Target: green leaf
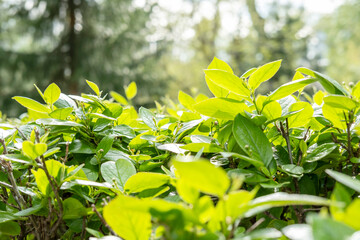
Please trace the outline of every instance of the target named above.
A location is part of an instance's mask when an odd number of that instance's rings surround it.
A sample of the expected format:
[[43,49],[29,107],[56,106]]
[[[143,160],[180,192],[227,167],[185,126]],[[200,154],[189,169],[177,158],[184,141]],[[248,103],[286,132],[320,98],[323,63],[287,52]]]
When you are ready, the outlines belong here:
[[294,240],[309,239],[313,239],[312,233],[312,229],[310,225],[304,224],[293,224],[287,226],[282,229],[283,234],[290,239]]
[[128,105],[128,102],[123,96],[118,93],[114,91],[111,91],[110,94],[116,101],[124,105]]
[[250,120],[246,118],[239,114],[238,114],[234,120],[233,129],[233,133],[236,140],[239,145],[243,150],[245,152],[251,157],[257,160],[262,161],[267,167],[271,161],[273,157],[273,153],[271,145],[269,141],[263,131]]
[[63,201],[63,219],[75,219],[80,218],[87,215],[87,211],[86,209],[80,201],[74,198],[68,198]]
[[195,100],[189,95],[181,91],[179,91],[178,98],[179,102],[186,108],[190,110],[192,110],[195,108],[193,107],[196,103]]
[[14,220],[23,219],[23,218],[16,216],[12,213],[5,211],[1,211],[0,209],[0,223],[3,223],[8,222]]
[[272,62],[271,62],[264,65],[258,68],[255,72],[250,75],[248,82],[251,89],[254,90],[262,83],[268,80],[274,76],[277,72],[279,69],[281,65],[281,60],[276,61]]
[[[46,174],[45,174],[44,170],[40,168],[36,171],[32,169],[32,172],[35,178],[36,183],[38,188],[44,195],[48,196],[53,193]],[[60,185],[61,182],[65,171],[64,170],[64,165],[59,162],[55,160],[47,160],[46,162],[46,166],[50,175],[50,176],[54,177],[55,181]]]
[[250,92],[243,84],[243,83],[242,79],[231,73],[221,70],[204,70],[205,73],[208,78],[217,85],[229,91],[239,95],[239,96],[246,97],[250,97]]
[[334,220],[330,218],[324,217],[320,215],[311,215],[311,219],[310,220],[312,227],[313,239],[318,240],[333,240],[346,239],[350,239],[350,237],[355,231],[351,228],[343,223]]
[[357,99],[360,99],[360,82],[359,80],[352,90],[352,94],[351,95]]
[[118,195],[114,200],[104,207],[103,212],[104,217],[106,221],[109,225],[121,238],[125,239],[138,240],[142,240],[149,239],[151,232],[151,215],[146,211],[134,211],[127,207],[127,203],[135,204],[139,206],[143,206],[143,200],[135,198],[122,195]]
[[328,169],[326,169],[325,172],[332,177],[337,181],[350,188],[354,190],[359,193],[360,193],[360,181],[351,177],[351,176]]
[[325,103],[326,104],[334,108],[337,108],[349,111],[354,110],[358,106],[357,102],[346,96],[340,95],[327,95],[329,96],[325,96],[323,99]]
[[59,126],[76,127],[83,127],[83,125],[75,122],[73,121],[68,121],[51,118],[44,118],[36,120],[36,123],[40,125],[42,124],[46,126]]
[[323,102],[323,99],[325,95],[323,91],[320,90],[316,92],[313,96],[313,100],[316,104],[320,106]]
[[123,191],[125,184],[130,177],[135,174],[136,174],[136,170],[134,166],[129,160],[124,159],[120,159],[115,162],[111,161],[106,162],[101,165],[101,174],[105,181],[111,184],[115,181],[119,187],[121,191]]
[[267,119],[269,121],[276,119],[280,117],[281,117],[282,111],[281,105],[277,101],[273,101],[263,107],[262,113]]
[[187,184],[200,191],[205,193],[212,194],[219,196],[223,196],[229,187],[230,185],[230,181],[226,174],[224,170],[216,167],[207,161],[201,160],[194,161],[190,162],[181,162],[177,160],[173,162],[174,166],[180,177],[181,181],[183,181]]
[[183,144],[169,143],[170,144],[165,144],[157,146],[157,148],[161,150],[168,151],[178,154],[183,154],[187,151],[184,151],[186,150],[179,148],[184,145]]
[[[215,97],[226,97],[229,93],[229,91],[217,85],[206,76],[205,77],[206,82],[208,86],[208,87]],[[233,71],[229,65],[223,61],[214,57],[213,61],[210,64],[207,69],[216,69],[225,71],[231,73],[233,73]]]
[[39,143],[35,144],[30,141],[24,141],[22,144],[22,150],[26,156],[27,156],[34,160],[36,158],[40,156],[45,153],[47,149],[47,145],[44,143]]
[[6,222],[0,223],[0,238],[1,236],[2,235],[15,236],[20,234],[21,233],[21,229],[19,224],[17,222],[11,221]]
[[317,79],[311,79],[305,78],[300,80],[292,81],[290,82],[282,85],[274,91],[269,95],[266,101],[269,102],[276,100],[278,100],[290,95],[295,92],[303,88],[308,85],[317,81]]
[[15,100],[23,106],[34,111],[44,113],[49,113],[52,111],[46,106],[45,106],[38,102],[32,99],[26,97],[16,96],[15,97],[11,98]]
[[337,81],[332,79],[325,75],[307,68],[301,67],[303,68],[298,68],[297,71],[298,71],[305,74],[317,79],[324,88],[325,90],[331,94],[338,94],[348,96],[349,94]]
[[304,127],[310,120],[313,115],[314,111],[312,107],[309,103],[305,102],[297,102],[293,104],[292,104],[289,109],[289,113],[290,112],[300,111],[293,115],[288,118],[288,122],[289,128]]
[[304,157],[303,161],[310,162],[314,162],[322,159],[328,155],[334,150],[337,148],[337,144],[333,143],[325,143],[321,145],[312,150]]
[[91,89],[95,92],[97,96],[100,96],[100,91],[98,86],[94,82],[87,80],[86,81],[86,82]]
[[220,147],[214,144],[204,143],[190,143],[184,146],[181,146],[182,149],[184,149],[188,150],[192,152],[198,152],[202,149],[204,150],[201,150],[205,153],[211,153],[220,152],[224,150]]
[[337,108],[332,107],[327,104],[324,104],[322,107],[322,112],[324,117],[330,121],[334,126],[343,130],[347,129],[347,128],[344,115],[344,110]]
[[54,83],[53,83],[49,85],[44,92],[44,99],[47,104],[52,105],[59,99],[61,92],[60,88]]
[[207,69],[214,69],[223,70],[230,73],[233,73],[233,71],[231,67],[225,62],[215,57],[214,57],[212,61],[208,67]]
[[229,120],[233,120],[235,116],[239,113],[244,113],[244,111],[246,111],[250,112],[250,110],[248,106],[244,103],[237,100],[232,99],[228,98],[211,98],[209,99],[208,99],[198,103],[194,106],[195,110],[204,115],[220,119]]
[[143,107],[140,107],[139,111],[139,115],[142,120],[143,120],[145,124],[153,130],[156,130],[157,128],[155,124],[155,115],[149,110]]
[[299,194],[290,194],[283,192],[279,192],[275,193],[256,198],[251,202],[249,208],[250,210],[246,212],[245,217],[249,217],[266,210],[270,208],[277,207],[292,205],[322,205],[326,206],[330,205],[330,200],[320,197],[311,195]]
[[125,89],[125,93],[128,100],[132,99],[136,96],[137,92],[137,86],[135,82],[131,82]]
[[305,172],[304,171],[303,167],[295,165],[296,164],[284,164],[286,165],[282,165],[281,167],[284,171],[288,173],[292,176],[294,175],[297,176],[301,175]]
[[170,179],[170,177],[164,174],[155,173],[149,172],[139,172],[129,178],[125,184],[125,191],[128,193],[136,193],[149,189],[153,189],[158,188],[164,185],[169,183]]
[[61,120],[66,120],[68,116],[72,113],[73,109],[74,108],[70,107],[68,108],[60,108],[56,109],[49,114],[50,117]]
[[114,140],[114,136],[110,135],[106,135],[100,142],[97,147],[96,150],[97,153],[99,158],[102,158],[111,148]]

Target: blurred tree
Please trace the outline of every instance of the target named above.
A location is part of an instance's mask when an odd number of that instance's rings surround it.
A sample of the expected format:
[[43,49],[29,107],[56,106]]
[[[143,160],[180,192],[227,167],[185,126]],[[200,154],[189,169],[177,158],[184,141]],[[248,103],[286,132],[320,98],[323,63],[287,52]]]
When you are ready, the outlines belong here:
[[319,36],[325,34],[327,49],[326,53],[324,57],[327,61],[326,71],[329,76],[341,82],[343,81],[348,82],[356,82],[360,80],[360,48],[359,44],[360,40],[360,25],[358,24],[360,21],[360,0],[354,0],[350,1],[347,1],[342,5],[333,13],[323,18],[318,25]]
[[[291,80],[295,69],[307,59],[307,42],[310,36],[299,34],[304,26],[304,8],[293,6],[289,1],[285,4],[277,1],[272,2],[267,12],[261,14],[258,8],[260,1],[250,0],[245,0],[251,20],[252,25],[248,34],[244,36],[240,34],[240,28],[234,36],[228,48],[228,52],[231,58],[231,65],[244,71],[252,67],[260,65],[274,60],[283,59],[282,66],[275,78],[280,82],[274,84],[274,81],[270,81],[262,87],[267,88],[266,92],[272,90],[282,82]],[[266,17],[262,16],[266,13]]]
[[123,85],[135,80],[140,88],[136,104],[145,104],[164,93],[166,86],[166,72],[156,70],[162,67],[157,61],[168,46],[168,41],[154,37],[154,27],[150,20],[155,4],[151,1],[147,1],[141,6],[135,6],[132,0],[111,1],[107,0],[64,0],[60,1],[46,0],[22,0],[0,2],[0,97],[0,105],[5,112],[14,117],[18,112],[17,106],[10,98],[14,95],[23,95],[30,96],[37,93],[32,86],[35,82],[41,89],[45,87],[51,82],[57,82],[65,93],[77,93],[84,88],[84,78],[98,83],[102,89],[122,92]]

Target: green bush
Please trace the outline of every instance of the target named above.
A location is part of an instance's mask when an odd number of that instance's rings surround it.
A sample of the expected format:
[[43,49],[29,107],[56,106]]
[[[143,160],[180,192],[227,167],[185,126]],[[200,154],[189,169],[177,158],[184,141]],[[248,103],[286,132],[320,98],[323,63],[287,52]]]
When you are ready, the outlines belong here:
[[[126,98],[113,91],[108,99],[93,82],[86,82],[95,94],[67,95],[61,92],[57,85],[52,84],[43,92],[36,88],[46,104],[24,97],[13,97],[29,111],[19,119],[9,119],[0,123],[0,161],[1,165],[0,180],[0,234],[2,239],[108,239],[325,239],[358,239],[360,227],[360,200],[356,197],[360,191],[359,171],[360,155],[359,122],[360,83],[351,88],[344,86],[322,74],[305,68],[298,68],[293,79],[266,96],[255,93],[258,87],[273,77],[280,67],[282,61],[275,61],[249,70],[239,78],[225,62],[215,58],[204,73],[209,88],[215,97],[209,98],[202,94],[194,97],[179,91],[179,104],[169,101],[163,105],[156,103],[156,109],[135,108],[130,104],[137,91],[135,82],[125,88]],[[312,97],[303,91],[305,87],[316,82],[320,83],[325,91],[318,91]]]

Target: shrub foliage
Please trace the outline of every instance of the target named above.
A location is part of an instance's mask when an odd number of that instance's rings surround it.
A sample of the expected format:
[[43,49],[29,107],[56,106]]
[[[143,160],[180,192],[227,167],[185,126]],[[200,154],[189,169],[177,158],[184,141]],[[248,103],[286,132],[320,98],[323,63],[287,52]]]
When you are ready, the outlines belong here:
[[[9,119],[0,123],[0,198],[0,229],[1,239],[114,239],[335,239],[356,238],[359,229],[360,200],[356,197],[360,191],[359,170],[360,157],[359,118],[360,84],[350,87],[344,86],[324,75],[306,68],[297,69],[293,79],[267,95],[257,94],[258,86],[274,77],[282,62],[276,61],[249,70],[238,78],[224,61],[214,58],[205,73],[205,80],[214,97],[210,98],[201,94],[195,97],[179,91],[179,104],[169,101],[163,105],[156,103],[155,110],[141,107],[137,110],[130,104],[137,91],[135,82],[125,88],[126,97],[115,92],[105,95],[94,82],[86,81],[93,93],[79,96],[63,94],[56,84],[52,84],[43,92],[35,86],[45,103],[18,96],[13,98],[27,109],[28,113],[19,119]],[[317,81],[324,89],[310,96],[303,89]]]

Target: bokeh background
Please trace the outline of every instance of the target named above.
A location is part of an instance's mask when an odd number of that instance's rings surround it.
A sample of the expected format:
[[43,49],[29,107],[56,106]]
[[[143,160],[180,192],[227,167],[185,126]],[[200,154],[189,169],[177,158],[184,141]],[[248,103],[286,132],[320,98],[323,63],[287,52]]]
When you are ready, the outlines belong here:
[[51,82],[57,83],[65,93],[75,94],[82,91],[91,92],[85,85],[85,79],[96,82],[104,92],[115,91],[123,94],[123,86],[134,80],[138,86],[138,94],[134,101],[136,105],[151,106],[155,100],[161,100],[165,95],[175,100],[179,89],[191,94],[209,93],[205,84],[203,71],[215,56],[229,63],[238,75],[252,67],[274,60],[283,59],[282,67],[275,79],[263,87],[263,91],[267,92],[272,90],[281,83],[291,80],[296,68],[302,66],[323,72],[340,82],[357,82],[360,75],[360,0],[183,0],[0,0],[0,111],[10,117],[15,117],[25,111],[11,98],[15,94],[39,99],[34,83],[42,90]]

